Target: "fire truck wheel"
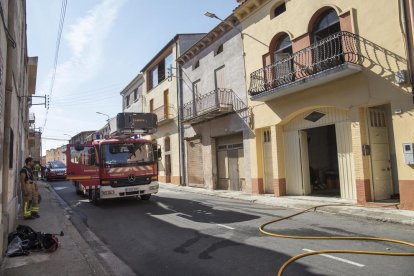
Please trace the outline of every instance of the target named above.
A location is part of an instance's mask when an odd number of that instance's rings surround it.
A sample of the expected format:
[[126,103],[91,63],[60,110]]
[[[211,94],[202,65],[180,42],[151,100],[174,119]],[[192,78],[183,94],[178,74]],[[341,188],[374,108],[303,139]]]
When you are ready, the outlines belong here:
[[144,194],[146,195],[142,195],[139,197],[143,200],[149,200],[151,196],[151,194]]
[[82,189],[80,189],[80,187],[79,183],[76,182],[75,184],[76,194],[79,195],[83,195],[84,194]]
[[99,205],[100,201],[99,198],[99,189],[93,189],[92,192],[91,202],[95,205]]

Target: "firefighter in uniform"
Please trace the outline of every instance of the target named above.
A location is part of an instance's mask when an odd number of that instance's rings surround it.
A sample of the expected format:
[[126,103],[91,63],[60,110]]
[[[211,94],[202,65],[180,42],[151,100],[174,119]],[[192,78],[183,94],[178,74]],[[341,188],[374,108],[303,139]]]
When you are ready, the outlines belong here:
[[38,214],[39,210],[38,199],[38,190],[37,185],[34,180],[33,170],[34,162],[33,158],[29,157],[25,161],[25,165],[20,172],[20,177],[21,187],[23,198],[23,215],[24,219],[32,219],[41,217]]

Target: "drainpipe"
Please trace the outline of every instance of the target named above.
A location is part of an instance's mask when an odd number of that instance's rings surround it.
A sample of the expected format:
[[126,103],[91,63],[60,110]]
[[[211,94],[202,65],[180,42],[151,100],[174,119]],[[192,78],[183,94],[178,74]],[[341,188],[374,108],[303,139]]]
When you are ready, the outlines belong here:
[[[414,102],[413,80],[412,64],[413,60],[413,56],[412,52],[413,50],[413,46],[411,41],[407,30],[408,28],[407,16],[406,5],[407,4],[406,0],[400,0],[401,18],[401,20],[402,30],[405,42],[405,47],[407,59],[407,64],[408,76],[411,88],[411,91],[413,95],[413,104]],[[411,20],[414,20],[414,18],[411,18]]]
[[185,150],[184,138],[183,115],[183,102],[182,89],[183,85],[182,74],[182,70],[181,65],[177,62],[178,56],[179,48],[177,41],[175,42],[176,56],[176,65],[177,87],[177,99],[178,123],[179,145],[179,160],[181,179],[181,185],[186,187],[186,183]]

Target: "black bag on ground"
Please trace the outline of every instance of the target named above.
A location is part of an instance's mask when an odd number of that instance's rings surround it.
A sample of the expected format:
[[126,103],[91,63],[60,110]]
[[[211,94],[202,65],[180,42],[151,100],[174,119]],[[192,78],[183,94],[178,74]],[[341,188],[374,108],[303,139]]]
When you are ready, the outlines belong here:
[[21,239],[22,243],[22,246],[24,250],[38,250],[42,248],[42,245],[39,237],[40,233],[35,231],[30,227],[26,225],[18,225],[15,231],[9,234],[8,239],[8,243],[10,244],[13,239],[17,236]]
[[20,236],[15,236],[8,245],[7,251],[6,252],[6,256],[11,257],[22,256],[26,256],[30,254],[30,251],[23,249],[24,245],[24,242],[18,237]]
[[9,252],[9,247],[7,253],[8,257],[26,255],[30,254],[29,250],[36,251],[43,249],[47,252],[53,252],[58,249],[59,243],[58,238],[53,234],[37,232],[30,227],[26,225],[18,225],[15,231],[9,234],[8,238],[8,242],[10,249],[10,255]]

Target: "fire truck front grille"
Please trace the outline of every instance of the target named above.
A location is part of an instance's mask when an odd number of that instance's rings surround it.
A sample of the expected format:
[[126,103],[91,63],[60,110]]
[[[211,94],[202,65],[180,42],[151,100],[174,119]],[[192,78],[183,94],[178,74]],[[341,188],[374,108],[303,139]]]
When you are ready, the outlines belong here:
[[134,181],[129,181],[128,178],[111,181],[111,187],[115,188],[120,187],[124,187],[136,185],[145,185],[150,184],[151,180],[151,178],[149,177],[136,177]]

